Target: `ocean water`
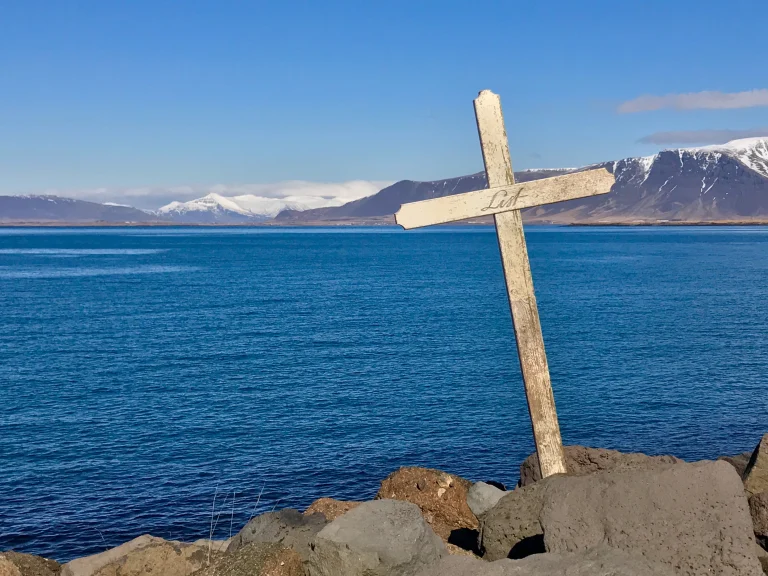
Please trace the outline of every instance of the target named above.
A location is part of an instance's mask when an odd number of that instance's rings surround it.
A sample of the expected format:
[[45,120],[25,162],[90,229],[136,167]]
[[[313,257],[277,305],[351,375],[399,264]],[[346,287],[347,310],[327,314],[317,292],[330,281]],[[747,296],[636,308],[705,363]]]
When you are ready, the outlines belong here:
[[[436,467],[474,479],[516,483],[520,461],[534,449],[494,231],[486,227],[459,227],[407,233],[396,229],[276,229],[220,228],[0,229],[0,546],[65,560],[114,546],[143,533],[186,541],[207,536],[214,518],[216,537],[228,537],[255,513],[290,506],[303,508],[316,498],[371,499],[383,477],[403,464]],[[528,227],[527,239],[564,442],[700,459],[750,450],[768,428],[768,228],[570,228]]]

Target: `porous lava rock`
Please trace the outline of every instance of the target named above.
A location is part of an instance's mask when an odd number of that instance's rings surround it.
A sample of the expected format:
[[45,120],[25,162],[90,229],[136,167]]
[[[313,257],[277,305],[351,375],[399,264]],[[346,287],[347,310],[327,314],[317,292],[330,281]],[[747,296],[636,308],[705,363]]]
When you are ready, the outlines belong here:
[[250,543],[273,543],[295,550],[306,562],[310,552],[310,545],[316,534],[325,527],[327,523],[324,515],[320,513],[305,515],[294,509],[285,509],[280,511],[266,513],[253,518],[246,525],[232,540],[227,549],[227,553],[234,553],[241,547]]
[[572,553],[550,553],[533,555],[521,560],[512,560],[506,559],[489,562],[459,557],[445,558],[422,572],[417,576],[607,576],[675,576],[674,571],[668,567],[651,561],[641,556],[605,547]]
[[433,564],[447,554],[445,544],[429,525],[416,505],[402,501],[383,499],[364,503],[336,519],[316,535],[308,565],[310,576],[414,576],[423,569]]
[[540,518],[546,550],[550,552],[580,551],[605,546],[641,555],[648,559],[671,567],[678,576],[699,576],[705,574],[717,574],[723,576],[757,576],[763,573],[757,557],[751,518],[741,482],[733,467],[728,462],[703,462],[633,470],[611,470],[580,477],[558,475],[545,479]]
[[0,576],[58,576],[61,571],[61,566],[56,561],[38,556],[9,551],[0,554]]
[[304,515],[309,515],[319,513],[323,514],[329,523],[341,515],[358,506],[362,502],[350,501],[342,501],[329,498],[321,498],[316,500],[304,511]]
[[433,529],[444,541],[463,545],[468,539],[475,540],[479,521],[467,505],[467,494],[472,482],[463,478],[437,470],[414,467],[403,467],[391,474],[382,481],[376,499],[394,499],[413,503],[420,509],[426,520]]
[[165,576],[186,576],[216,560],[221,554],[222,543],[203,540],[192,544],[166,540],[147,535],[143,535],[119,546],[99,554],[73,560],[62,567],[62,576],[142,576],[146,574],[161,574]]
[[748,463],[743,475],[744,488],[750,496],[762,492],[768,492],[768,433],[762,437],[762,438],[753,452]]
[[543,532],[539,518],[543,505],[544,488],[552,478],[548,478],[543,481],[507,492],[497,503],[481,517],[479,540],[479,547],[484,559],[491,561],[507,558],[520,559],[532,554],[544,552]]
[[295,551],[275,543],[251,543],[240,547],[237,551],[223,556],[210,566],[195,572],[193,576],[305,576],[304,563],[300,555]]
[[[595,448],[574,445],[564,447],[566,462],[567,474],[576,476],[584,475],[606,470],[623,469],[643,469],[660,465],[676,464],[683,461],[673,456],[650,456],[640,453],[624,453],[614,450]],[[537,453],[534,452],[526,458],[520,467],[520,475],[519,486],[527,486],[541,479]]]

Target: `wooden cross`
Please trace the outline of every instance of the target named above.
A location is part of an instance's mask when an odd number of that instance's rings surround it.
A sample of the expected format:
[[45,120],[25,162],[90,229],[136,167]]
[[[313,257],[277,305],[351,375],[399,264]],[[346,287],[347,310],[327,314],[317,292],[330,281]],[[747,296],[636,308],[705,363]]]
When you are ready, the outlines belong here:
[[615,181],[614,176],[604,169],[590,170],[515,185],[499,96],[485,89],[474,102],[475,111],[488,185],[487,189],[405,204],[395,215],[396,222],[406,229],[451,222],[486,215],[494,215],[497,234],[520,362],[542,478],[567,471],[529,263],[520,209],[577,198],[607,193]]

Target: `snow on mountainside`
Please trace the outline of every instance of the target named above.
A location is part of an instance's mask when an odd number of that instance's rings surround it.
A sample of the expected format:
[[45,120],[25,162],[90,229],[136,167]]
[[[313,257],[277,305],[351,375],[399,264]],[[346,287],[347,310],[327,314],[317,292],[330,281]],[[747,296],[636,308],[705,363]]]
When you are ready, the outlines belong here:
[[260,218],[265,220],[266,216],[253,214],[247,209],[242,207],[233,199],[227,198],[215,193],[211,193],[204,197],[186,202],[173,202],[159,209],[156,213],[161,219],[179,222],[211,223],[224,222],[243,222]]
[[301,211],[327,205],[338,206],[343,205],[343,200],[332,198],[324,198],[316,196],[290,196],[275,198],[252,195],[244,195],[227,197],[214,193],[210,193],[204,197],[186,202],[173,202],[159,209],[156,213],[161,219],[175,222],[192,223],[233,223],[266,220],[275,216],[282,211],[287,209]]
[[690,152],[701,155],[710,155],[723,154],[730,155],[749,168],[767,178],[768,178],[768,137],[762,137],[760,138],[751,138],[736,140],[730,142],[724,145],[717,145],[699,148],[690,150]]
[[[682,168],[687,159],[694,159],[698,166],[706,172],[716,165],[723,155],[739,162],[764,177],[768,178],[768,137],[763,138],[751,138],[732,141],[726,144],[694,148],[664,150],[652,156],[628,159],[614,163],[614,172],[617,167],[626,168],[631,167],[629,171],[634,171],[635,176],[639,173],[642,177],[642,182],[646,179],[656,161],[663,155],[671,153],[677,153]],[[617,178],[622,170],[617,170]]]
[[611,194],[527,210],[528,221],[576,222],[689,221],[749,220],[754,219],[768,220],[768,138],[751,138],[720,145],[697,148],[664,150],[653,156],[627,159],[601,164],[615,175],[616,181]]
[[[696,222],[768,220],[768,137],[732,141],[727,144],[697,148],[664,150],[652,156],[631,158],[572,169],[525,170],[514,174],[518,183],[594,168],[604,167],[615,175],[616,182],[610,194],[527,209],[524,214],[527,222],[578,223],[613,223],[684,221]],[[338,207],[300,212],[284,211],[275,220],[294,223],[374,219],[378,222],[389,222],[391,216],[403,203],[461,193],[486,187],[485,174],[480,173],[469,176],[430,182],[401,181],[367,198]]]

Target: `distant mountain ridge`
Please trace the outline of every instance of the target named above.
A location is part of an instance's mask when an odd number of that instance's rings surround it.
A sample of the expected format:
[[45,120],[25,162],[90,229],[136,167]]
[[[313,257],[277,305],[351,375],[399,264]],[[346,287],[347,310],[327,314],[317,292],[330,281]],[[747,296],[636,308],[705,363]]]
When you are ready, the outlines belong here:
[[[616,176],[616,183],[609,194],[528,209],[524,213],[526,222],[547,223],[641,223],[731,221],[768,221],[768,137],[732,141],[727,144],[697,148],[664,150],[652,156],[626,159],[570,169],[527,170],[515,173],[516,182],[524,182],[594,168],[604,167]],[[400,181],[374,195],[339,207],[299,212],[287,210],[278,214],[274,221],[287,224],[379,221],[383,223],[392,221],[391,216],[403,203],[461,193],[486,188],[484,172],[469,176],[428,182]]]
[[539,221],[561,223],[699,222],[768,220],[768,138],[752,138],[733,141],[723,145],[696,148],[664,150],[653,156],[620,160],[588,167],[604,167],[614,174],[616,182],[610,194],[530,209],[525,214],[529,222]]
[[[299,211],[330,206],[338,207],[351,200],[365,195],[360,185],[362,181],[352,181],[336,187],[342,190],[329,190],[327,184],[321,184],[317,190],[298,187],[292,194],[280,196],[265,196],[251,193],[228,196],[216,193],[210,193],[203,197],[184,202],[173,202],[155,211],[161,218],[180,223],[237,223],[258,222],[270,219],[285,209]],[[378,191],[373,182],[364,182],[368,194]],[[341,191],[345,192],[343,196],[336,195]]]
[[[173,202],[157,210],[156,214],[163,219],[179,223],[236,223],[259,222],[271,219],[287,207],[298,211],[317,206],[318,198],[314,197],[290,196],[278,198],[259,196],[251,194],[232,196],[225,196],[215,193],[210,193],[204,197],[184,202]],[[342,205],[342,201],[336,200],[336,206]],[[321,199],[325,202],[331,202],[335,200]]]
[[157,210],[156,214],[161,218],[172,222],[209,224],[218,223],[240,223],[265,220],[269,217],[259,213],[255,213],[249,209],[246,202],[238,202],[237,197],[229,198],[215,193],[211,193],[201,198],[186,202],[173,202]]
[[[487,187],[485,173],[481,173],[443,180],[424,182],[405,180],[397,182],[374,195],[351,202],[339,207],[331,207],[301,211],[285,210],[276,216],[275,222],[297,222],[318,221],[348,218],[374,218],[392,215],[405,203],[463,193]],[[560,175],[573,171],[575,169],[543,169],[539,170],[529,170],[515,173],[516,181],[522,182]]]
[[0,196],[0,223],[33,222],[42,222],[95,223],[99,222],[114,223],[152,223],[158,221],[158,216],[127,206],[122,206],[111,204],[103,204],[49,195],[39,196]]

